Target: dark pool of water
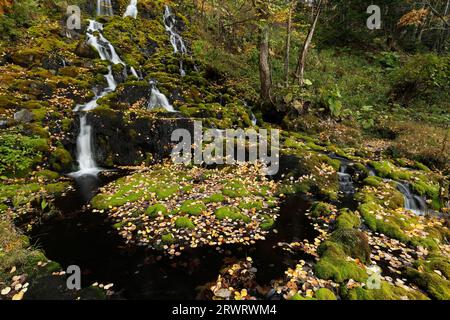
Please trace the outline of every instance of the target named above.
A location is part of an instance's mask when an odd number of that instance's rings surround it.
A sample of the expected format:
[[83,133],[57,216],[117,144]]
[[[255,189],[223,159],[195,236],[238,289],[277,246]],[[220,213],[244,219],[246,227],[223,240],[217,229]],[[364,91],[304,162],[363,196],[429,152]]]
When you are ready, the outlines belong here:
[[96,181],[83,181],[84,192],[81,187],[58,200],[57,204],[63,214],[50,220],[33,230],[30,235],[33,243],[44,250],[48,258],[58,262],[65,268],[70,265],[79,265],[82,271],[82,286],[86,287],[95,282],[104,283],[114,283],[114,289],[117,293],[116,298],[135,299],[197,299],[199,286],[215,280],[224,264],[224,258],[243,258],[251,256],[257,269],[257,282],[261,285],[269,285],[271,280],[282,277],[289,266],[293,267],[299,258],[309,257],[289,254],[276,246],[278,242],[300,241],[304,239],[313,240],[317,235],[305,213],[310,204],[308,200],[300,196],[289,197],[281,206],[280,215],[275,227],[277,233],[271,232],[264,241],[260,241],[251,246],[226,245],[219,251],[211,247],[206,247],[187,250],[179,257],[171,259],[154,250],[126,246],[105,216],[85,209],[84,205],[86,201],[98,187],[112,179],[112,178]]

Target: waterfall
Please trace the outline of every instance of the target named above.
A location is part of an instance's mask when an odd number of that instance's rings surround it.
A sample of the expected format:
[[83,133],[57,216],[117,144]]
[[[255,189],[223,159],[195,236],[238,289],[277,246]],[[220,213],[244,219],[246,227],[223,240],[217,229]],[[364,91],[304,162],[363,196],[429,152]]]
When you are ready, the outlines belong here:
[[355,193],[355,189],[351,175],[346,172],[347,170],[347,163],[341,160],[341,165],[340,170],[338,173],[338,179],[340,187],[340,191],[344,193],[346,195],[350,195]]
[[[181,53],[182,56],[187,54],[187,49],[184,42],[182,37],[175,31],[176,25],[176,21],[175,17],[168,6],[166,4],[163,19],[166,31],[170,34],[170,41],[173,47],[174,53]],[[180,62],[180,72],[181,76],[185,76],[185,72],[182,59],[181,57]]]
[[97,16],[105,15],[106,16],[112,16],[113,14],[113,10],[111,0],[97,0]]
[[139,79],[140,79],[140,78],[136,71],[134,67],[130,67],[130,71],[133,76]]
[[128,5],[124,14],[123,17],[125,17],[129,16],[135,19],[136,19],[138,13],[137,4],[137,0],[131,0],[129,5]]
[[151,92],[151,96],[148,105],[147,109],[150,110],[159,107],[163,107],[166,111],[171,112],[175,112],[174,108],[173,107],[169,102],[167,98],[164,94],[160,92],[156,85],[156,82],[152,80],[153,81],[150,81]]
[[[79,169],[77,172],[71,173],[72,176],[77,178],[83,176],[96,176],[101,170],[97,165],[94,159],[93,151],[92,132],[92,126],[87,123],[87,116],[86,112],[93,110],[97,107],[97,101],[111,92],[116,91],[117,83],[114,78],[111,64],[108,67],[108,73],[104,76],[107,83],[107,86],[98,93],[96,92],[95,97],[90,101],[85,104],[76,106],[74,110],[76,112],[80,112],[80,131],[77,140],[77,158]],[[121,64],[125,67],[126,66],[117,54],[113,46],[101,33],[103,29],[103,25],[97,21],[89,20],[89,25],[86,32],[88,39],[88,44],[95,48],[99,53],[102,60],[106,60],[113,64]]]
[[77,105],[74,110],[75,112],[82,111],[89,111],[95,109],[97,106],[97,101],[101,98],[105,96],[109,93],[115,91],[117,84],[113,76],[111,66],[108,66],[109,73],[104,76],[107,82],[108,86],[102,90],[99,94],[96,94],[94,98],[90,101],[87,103],[83,105]]
[[404,198],[404,205],[405,209],[411,211],[417,215],[424,215],[427,211],[427,206],[425,200],[417,195],[413,194],[409,185],[401,182],[395,181],[397,185],[397,189],[403,194]]
[[88,38],[87,43],[95,49],[99,54],[101,59],[109,61],[114,64],[119,64],[126,65],[119,57],[111,43],[105,38],[101,32],[103,29],[103,25],[95,20],[89,20],[89,25],[87,29],[87,33],[86,34]]
[[93,157],[92,146],[92,127],[87,124],[86,114],[80,115],[80,132],[77,139],[77,159],[79,167],[79,171],[72,173],[72,176],[77,177],[85,175],[96,175],[100,170],[97,165]]

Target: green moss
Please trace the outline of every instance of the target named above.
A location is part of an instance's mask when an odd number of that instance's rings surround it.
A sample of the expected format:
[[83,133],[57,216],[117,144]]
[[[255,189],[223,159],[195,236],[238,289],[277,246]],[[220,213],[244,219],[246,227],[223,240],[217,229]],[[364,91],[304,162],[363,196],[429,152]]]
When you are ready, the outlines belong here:
[[348,209],[345,209],[341,210],[341,213],[336,220],[336,228],[340,229],[341,228],[356,228],[360,226],[361,222],[360,217],[355,214],[349,210]]
[[47,113],[47,108],[42,108],[38,109],[33,109],[32,112],[34,116],[34,120],[38,122],[40,122],[44,120]]
[[311,207],[311,213],[313,217],[318,217],[331,215],[333,213],[334,207],[334,206],[328,203],[322,202],[315,202]]
[[214,194],[209,197],[204,199],[203,201],[206,203],[219,203],[224,201],[225,199],[225,198],[222,193],[217,193],[215,194]]
[[195,215],[195,216],[199,215],[203,212],[206,211],[206,207],[204,203],[198,200],[187,200],[181,205],[180,210],[181,213],[185,213],[191,215]]
[[318,300],[337,300],[337,299],[334,293],[330,290],[326,288],[321,288],[315,292],[315,296],[317,299]]
[[340,245],[345,253],[353,258],[357,258],[362,262],[366,264],[370,262],[370,257],[371,251],[370,247],[368,243],[368,239],[364,232],[355,229],[347,228],[341,228],[334,231],[331,236],[330,240]]
[[359,210],[366,224],[372,231],[382,233],[388,236],[399,240],[404,243],[408,243],[409,239],[399,226],[393,221],[386,222],[385,220],[376,218],[376,212],[383,210],[381,206],[373,202],[364,203],[359,206]]
[[250,218],[247,216],[241,213],[237,208],[228,206],[227,206],[219,208],[215,211],[215,215],[218,220],[222,220],[226,218],[228,218],[232,220],[241,220],[245,222],[250,222]]
[[268,230],[272,229],[275,223],[275,220],[271,217],[267,215],[264,215],[263,217],[263,221],[261,222],[260,226],[262,230]]
[[226,182],[222,191],[223,194],[232,198],[242,197],[247,196],[250,194],[248,190],[244,187],[243,183],[237,180],[233,181],[230,181]]
[[188,229],[194,229],[195,227],[195,225],[189,218],[185,217],[180,217],[176,219],[175,223],[175,227],[179,229],[183,229],[181,228]]
[[69,118],[65,118],[61,120],[61,126],[62,130],[66,132],[70,131],[73,121],[73,120]]
[[50,180],[54,180],[59,178],[59,174],[56,172],[49,170],[42,170],[35,173],[35,176],[45,178],[43,179]]
[[370,176],[363,180],[364,184],[375,187],[379,186],[383,181],[383,179],[379,177],[375,176]]
[[70,169],[73,161],[71,154],[65,149],[62,147],[57,147],[51,154],[49,159],[51,167],[55,170],[59,172],[63,171],[68,170]]
[[161,240],[163,244],[172,244],[176,242],[176,240],[172,233],[168,233],[166,234],[165,234],[161,236]]
[[179,190],[179,187],[175,185],[161,185],[160,189],[156,190],[156,194],[158,199],[163,200],[170,198],[176,194]]
[[409,267],[407,267],[404,272],[404,274],[410,281],[414,283],[420,288],[428,293],[432,298],[440,300],[450,300],[450,281],[440,276],[434,272],[421,272]]
[[332,280],[339,283],[352,279],[356,281],[363,282],[367,280],[367,274],[365,270],[352,261],[348,261],[347,257],[340,245],[332,242],[325,242],[319,248],[320,260],[315,264],[314,270],[315,274],[320,278],[327,280]]
[[146,209],[145,214],[148,216],[153,218],[156,217],[161,214],[164,215],[166,215],[168,211],[166,207],[164,205],[160,204],[157,204],[150,206]]
[[240,209],[244,209],[249,210],[253,209],[257,210],[261,210],[263,206],[263,201],[261,200],[257,200],[259,201],[251,201],[247,202],[245,201],[241,202],[238,206]]
[[368,289],[360,287],[350,290],[346,293],[345,298],[351,300],[401,300],[406,297],[409,300],[429,300],[423,293],[415,290],[409,290],[389,284],[388,282],[382,281],[379,289]]
[[384,178],[390,178],[396,180],[409,180],[413,177],[412,173],[405,170],[399,169],[393,164],[389,161],[385,160],[386,161],[372,161],[368,163],[374,168],[378,175]]
[[313,142],[308,142],[307,144],[306,142],[306,146],[312,150],[317,151],[325,151],[327,150],[326,147],[320,146],[316,144]]

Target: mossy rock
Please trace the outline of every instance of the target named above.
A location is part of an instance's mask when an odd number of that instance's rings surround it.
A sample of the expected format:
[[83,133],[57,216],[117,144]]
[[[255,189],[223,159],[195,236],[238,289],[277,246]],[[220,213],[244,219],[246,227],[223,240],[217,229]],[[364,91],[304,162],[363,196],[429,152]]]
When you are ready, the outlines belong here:
[[337,300],[337,298],[335,294],[330,290],[326,288],[321,288],[315,292],[315,296],[317,299],[318,300]]
[[382,233],[392,238],[399,240],[404,243],[408,243],[410,239],[402,230],[399,225],[395,224],[393,221],[387,222],[382,219],[377,219],[376,214],[377,212],[382,210],[381,206],[373,202],[367,202],[369,203],[364,203],[359,206],[359,210],[367,226],[373,231]]
[[166,215],[168,211],[166,207],[164,205],[160,204],[155,204],[153,205],[148,207],[145,212],[146,215],[153,218],[157,217],[159,215]]
[[161,238],[162,243],[165,244],[169,245],[175,243],[176,241],[176,240],[172,233],[169,233],[162,235]]
[[181,205],[180,210],[181,213],[186,213],[186,214],[198,216],[199,215],[203,212],[206,211],[206,207],[204,203],[198,200],[187,200]]
[[224,195],[220,193],[216,193],[208,197],[203,200],[206,203],[220,203],[224,201],[225,201],[225,199]]
[[175,220],[175,227],[179,229],[193,229],[195,228],[195,224],[187,217],[180,217]]
[[360,287],[354,289],[348,290],[345,294],[344,298],[351,300],[400,300],[404,299],[413,300],[429,300],[429,298],[425,295],[419,291],[415,290],[407,290],[403,288],[392,285],[385,281],[382,281],[379,289],[368,289]]
[[347,228],[339,228],[333,232],[329,240],[339,244],[345,253],[353,258],[357,258],[364,263],[370,263],[370,258],[371,250],[368,241],[367,235],[363,232],[355,229]]
[[264,215],[263,217],[263,221],[261,222],[260,227],[263,230],[268,230],[272,229],[275,223],[275,220],[271,217],[267,215]]
[[320,279],[331,280],[340,283],[344,282],[350,279],[361,282],[367,281],[367,272],[353,261],[348,261],[347,256],[341,246],[332,242],[328,242],[324,245],[323,243],[320,248],[319,253],[321,257],[314,267],[314,272]]
[[248,190],[245,187],[242,182],[235,180],[237,181],[233,181],[225,182],[225,184],[222,191],[223,194],[232,198],[242,197],[247,196],[250,194]]
[[340,214],[336,220],[336,227],[337,229],[346,228],[357,228],[359,227],[361,223],[361,218],[360,220],[359,216],[347,209],[343,209]]
[[51,153],[49,162],[52,168],[59,172],[63,171],[68,170],[70,169],[73,161],[73,159],[71,155],[67,150],[62,147],[58,147]]
[[317,217],[328,216],[332,214],[334,209],[334,206],[328,203],[324,202],[315,202],[311,207],[311,214],[313,217]]
[[42,170],[35,173],[35,176],[45,178],[43,179],[50,180],[55,180],[59,178],[59,174],[56,172],[49,170]]
[[232,220],[241,220],[245,222],[250,222],[251,219],[247,216],[241,213],[237,208],[228,206],[223,207],[219,208],[215,211],[215,215],[218,220],[222,220],[226,218],[228,218]]
[[433,298],[439,300],[450,300],[450,281],[437,274],[434,272],[421,272],[412,268],[408,267],[404,270],[404,274],[410,281],[414,283],[420,288],[425,291]]
[[364,179],[363,183],[370,186],[376,187],[380,185],[383,181],[383,179],[379,177],[375,176],[370,176],[365,179]]

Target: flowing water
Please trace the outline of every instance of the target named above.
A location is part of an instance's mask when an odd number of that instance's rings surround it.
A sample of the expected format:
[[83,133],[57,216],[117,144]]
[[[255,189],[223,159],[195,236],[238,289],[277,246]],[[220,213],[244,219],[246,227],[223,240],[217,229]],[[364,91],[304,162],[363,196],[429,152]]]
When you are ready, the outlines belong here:
[[131,0],[129,5],[128,5],[124,14],[123,17],[125,17],[129,16],[135,19],[136,19],[138,13],[137,4],[137,0]]
[[151,110],[155,108],[160,107],[164,108],[166,111],[171,112],[175,112],[174,108],[173,107],[169,102],[167,98],[164,94],[160,92],[156,85],[156,81],[152,80],[151,80],[149,84],[150,84],[151,92],[151,96],[148,105],[147,110]]
[[[97,165],[94,158],[94,152],[92,126],[88,124],[86,112],[93,110],[97,107],[97,101],[111,92],[115,91],[117,87],[117,83],[113,76],[111,64],[108,67],[108,73],[104,76],[107,83],[107,87],[102,89],[100,93],[96,93],[94,98],[90,101],[83,105],[77,105],[73,111],[80,113],[80,130],[77,139],[77,161],[79,166],[79,170],[70,174],[73,177],[77,179],[86,176],[96,176],[101,170]],[[110,42],[102,35],[103,25],[95,20],[89,20],[89,25],[86,32],[88,39],[88,44],[97,50],[102,60],[106,60],[113,64],[122,64],[125,68],[125,65],[118,55]]]
[[[183,39],[180,34],[177,33],[176,28],[176,20],[175,15],[171,12],[170,8],[166,4],[163,19],[166,31],[170,34],[170,41],[173,47],[174,53],[180,53],[182,56],[187,55],[187,49]],[[180,57],[180,72],[181,76],[185,76],[186,73],[184,69],[183,62],[183,57]]]
[[112,16],[113,14],[113,10],[111,0],[97,0],[97,16],[103,16],[101,15],[108,16]]
[[397,189],[403,194],[404,198],[404,208],[416,214],[417,215],[425,215],[427,212],[427,205],[424,198],[421,197],[413,193],[409,184],[397,181],[393,181],[397,184]]

